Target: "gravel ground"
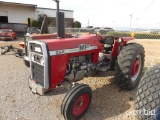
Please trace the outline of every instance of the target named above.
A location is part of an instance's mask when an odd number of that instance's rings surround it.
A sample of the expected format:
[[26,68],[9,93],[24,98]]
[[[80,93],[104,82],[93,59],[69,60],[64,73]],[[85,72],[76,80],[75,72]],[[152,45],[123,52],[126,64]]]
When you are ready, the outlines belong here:
[[[30,70],[23,63],[23,59],[15,57],[13,52],[11,52],[5,55],[0,55],[0,120],[63,120],[63,116],[61,115],[60,110],[61,104],[65,94],[67,92],[64,88],[60,87],[48,93],[44,96],[36,95],[32,94],[28,87],[28,83],[27,78],[28,80]],[[125,91],[121,90],[118,86],[113,83],[113,72],[108,72],[106,73],[102,73],[93,77],[85,78],[82,82],[92,87],[93,93],[93,97],[90,108],[87,113],[81,120],[137,120],[136,116],[132,115],[128,115],[127,112],[128,110],[130,112],[134,110],[134,97],[136,93],[136,89],[131,91]],[[145,66],[144,70],[151,66],[160,62],[158,47],[160,44],[160,40],[158,41],[140,40],[136,40],[140,43],[145,47],[146,51],[146,57]],[[18,44],[15,42],[0,42],[0,46],[6,45],[11,43],[16,46]]]

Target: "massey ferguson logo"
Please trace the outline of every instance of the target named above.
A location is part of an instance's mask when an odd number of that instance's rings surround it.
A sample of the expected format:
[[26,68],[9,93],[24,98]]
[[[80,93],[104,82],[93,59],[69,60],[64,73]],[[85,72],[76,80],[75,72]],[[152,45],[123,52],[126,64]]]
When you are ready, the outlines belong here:
[[79,44],[79,49],[80,51],[87,50],[87,48],[90,48],[90,45],[88,44]]

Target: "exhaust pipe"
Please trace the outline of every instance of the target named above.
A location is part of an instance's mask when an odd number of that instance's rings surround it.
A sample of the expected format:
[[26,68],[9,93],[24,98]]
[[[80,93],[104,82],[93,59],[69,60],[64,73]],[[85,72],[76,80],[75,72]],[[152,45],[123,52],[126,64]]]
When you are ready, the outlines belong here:
[[56,19],[57,33],[57,37],[60,38],[64,38],[65,37],[65,33],[64,20],[64,12],[59,12],[59,2],[61,1],[57,0],[53,0],[57,3],[57,10]]

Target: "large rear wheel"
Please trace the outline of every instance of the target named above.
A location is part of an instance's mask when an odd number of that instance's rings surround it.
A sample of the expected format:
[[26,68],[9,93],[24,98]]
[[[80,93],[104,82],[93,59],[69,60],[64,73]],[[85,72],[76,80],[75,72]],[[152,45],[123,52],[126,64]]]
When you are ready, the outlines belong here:
[[115,79],[117,83],[122,89],[126,89],[129,90],[133,89],[138,85],[142,72],[144,64],[144,57],[145,57],[144,53],[144,49],[142,45],[135,43],[131,43],[133,44],[128,44],[127,46],[123,47],[123,49],[121,50],[119,55],[118,55],[115,67]]
[[138,112],[139,113],[141,112],[141,114],[139,114],[138,115],[139,120],[160,120],[160,65],[157,65],[153,67],[146,71],[139,84],[136,96],[135,103],[135,108]]
[[83,84],[79,84],[75,86],[66,94],[66,95],[62,103],[61,110],[61,112],[66,120],[77,120],[79,119],[87,112],[88,108],[90,105],[92,97],[92,92],[91,88],[87,85]]

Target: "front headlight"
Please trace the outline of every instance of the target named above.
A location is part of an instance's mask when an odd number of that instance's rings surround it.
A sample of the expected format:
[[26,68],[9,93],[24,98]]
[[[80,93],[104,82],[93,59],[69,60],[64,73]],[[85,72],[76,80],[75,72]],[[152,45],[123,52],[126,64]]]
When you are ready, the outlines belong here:
[[44,57],[36,54],[31,53],[31,61],[33,61],[42,65],[44,65]]
[[40,60],[40,64],[43,65],[44,65],[44,57],[42,56]]
[[34,54],[31,54],[31,61],[34,61]]
[[119,43],[122,42],[122,38],[119,38],[118,41]]

